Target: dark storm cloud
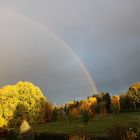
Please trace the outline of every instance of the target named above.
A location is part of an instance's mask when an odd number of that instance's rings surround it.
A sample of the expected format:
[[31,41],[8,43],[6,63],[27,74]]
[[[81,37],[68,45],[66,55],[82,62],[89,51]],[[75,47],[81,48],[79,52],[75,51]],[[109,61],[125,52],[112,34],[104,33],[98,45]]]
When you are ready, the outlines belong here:
[[[108,91],[114,94],[126,90],[129,85],[134,82],[140,81],[139,73],[140,69],[140,65],[139,61],[140,57],[140,8],[140,1],[134,0],[108,0],[104,1],[92,0],[61,0],[57,1],[47,0],[36,1],[38,0],[25,1],[27,0],[21,1],[16,0],[12,1],[4,1],[6,0],[0,2],[0,7],[16,12],[29,18],[39,23],[55,32],[56,34],[64,40],[74,49],[81,59],[84,62],[96,83],[99,91]],[[70,60],[66,60],[62,65],[62,70],[61,67],[57,68],[58,73],[64,74],[66,77],[67,71],[71,71],[71,76],[76,77],[77,73],[74,72],[75,70],[74,66],[70,66],[63,72],[63,65],[72,64]],[[39,61],[38,64],[34,65],[30,68],[30,71],[36,67],[38,68],[38,78],[43,80],[40,80],[42,87],[46,86],[43,77],[44,79],[42,70],[39,70],[40,65],[43,67],[40,63],[44,59],[46,59],[44,54],[41,56],[45,57],[35,61]],[[66,89],[59,89],[63,96],[67,92],[67,99],[69,98],[69,94],[78,94],[75,96],[82,96],[77,93],[82,91],[72,90],[68,93],[67,88],[69,87],[66,83]],[[39,51],[41,52],[34,56],[40,58],[43,51]],[[57,92],[55,88],[54,88],[50,96],[53,97],[55,92]],[[59,77],[55,77],[56,83],[59,81]],[[53,84],[53,81],[46,84]],[[81,87],[85,87],[81,82]],[[33,54],[30,59],[34,58]],[[52,64],[48,62],[50,67]],[[35,81],[34,77],[32,81]],[[41,37],[40,38],[39,38],[41,43]],[[44,42],[42,42],[42,47]],[[35,51],[38,52],[38,49]],[[26,51],[25,49],[22,50]]]

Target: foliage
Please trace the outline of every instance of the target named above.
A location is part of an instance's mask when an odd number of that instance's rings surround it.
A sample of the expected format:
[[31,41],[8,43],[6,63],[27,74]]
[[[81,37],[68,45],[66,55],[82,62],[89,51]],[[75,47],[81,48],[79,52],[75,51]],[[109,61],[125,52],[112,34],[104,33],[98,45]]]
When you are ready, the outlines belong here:
[[124,137],[128,128],[125,126],[121,124],[117,123],[114,123],[110,126],[109,127],[107,130],[107,135],[109,139],[110,140],[122,140],[122,137]]
[[81,101],[80,107],[80,111],[89,111],[90,107],[88,103],[84,101],[82,103]]
[[131,102],[132,103],[135,110],[137,109],[137,106],[140,107],[140,83],[136,83],[132,85],[129,87],[128,93],[127,91],[127,97],[128,95]]
[[100,114],[102,115],[106,115],[107,112],[106,107],[106,103],[105,102],[101,102],[100,105]]
[[19,140],[19,131],[16,130],[16,132],[14,129],[10,129],[8,132],[8,134],[6,138],[6,140]]
[[52,115],[53,105],[51,103],[47,103],[46,106],[45,117],[45,121],[50,122],[51,120]]
[[108,128],[107,132],[108,138],[111,140],[139,140],[139,138],[140,138],[138,133],[137,128],[130,128],[124,125],[118,123],[114,123]]
[[52,122],[56,122],[58,118],[58,111],[55,107],[52,112],[51,119]]
[[86,100],[80,101],[79,106],[80,106],[80,110],[83,111],[83,110],[90,111],[91,109],[92,108],[97,105],[97,99],[94,97],[88,97]]
[[84,101],[87,102],[89,106],[94,105],[94,107],[97,103],[97,101],[96,97],[88,97],[87,100]]
[[74,108],[70,110],[69,113],[69,118],[74,119],[78,118],[80,114],[80,111],[76,108]]
[[86,140],[86,136],[84,135],[80,135],[76,134],[78,135],[71,135],[69,138],[69,140]]
[[73,108],[78,108],[79,104],[79,102],[74,100],[67,102],[64,107],[64,111],[65,111],[67,115],[70,109],[71,110]]
[[[105,107],[108,113],[109,111],[110,113],[110,109],[111,99],[110,94],[105,92],[102,92],[98,94],[94,94],[93,97],[96,97],[98,105],[98,108],[103,101],[105,103]],[[99,112],[98,110],[97,112]]]
[[121,140],[138,140],[140,138],[137,136],[137,132],[132,128],[130,128],[125,132],[127,133],[123,136],[122,136]]
[[96,115],[95,106],[97,105],[93,106],[95,105],[91,105],[89,111],[89,113],[92,120]]
[[65,112],[63,108],[62,107],[58,109],[57,112],[57,116],[59,120],[62,120],[64,118]]
[[112,110],[115,114],[119,115],[118,114],[120,110],[120,102],[119,98],[120,100],[119,96],[112,96],[111,104],[112,106]]
[[70,135],[68,140],[90,140],[90,139],[87,135],[86,137],[87,133],[86,130],[82,129],[76,129],[78,130],[74,130],[73,134]]
[[123,112],[132,111],[133,106],[132,105],[130,98],[125,92],[124,94],[120,95],[120,111]]
[[31,124],[38,123],[43,114],[41,109],[42,109],[43,105],[44,107],[46,103],[46,98],[42,93],[40,89],[31,83],[29,82],[19,82],[15,85],[10,85],[6,86],[1,89],[0,90],[0,127],[17,127],[17,124],[19,127],[21,120],[22,120],[26,117],[28,122]]
[[89,111],[85,110],[82,110],[81,113],[82,121],[83,121],[85,125],[87,125],[89,121],[91,116],[90,117]]
[[100,112],[101,105],[98,103],[98,104],[94,106],[95,112],[99,114]]
[[101,93],[102,101],[100,101],[105,103],[105,105],[106,111],[109,112],[110,110],[111,98],[109,94],[110,93],[103,93],[105,92]]

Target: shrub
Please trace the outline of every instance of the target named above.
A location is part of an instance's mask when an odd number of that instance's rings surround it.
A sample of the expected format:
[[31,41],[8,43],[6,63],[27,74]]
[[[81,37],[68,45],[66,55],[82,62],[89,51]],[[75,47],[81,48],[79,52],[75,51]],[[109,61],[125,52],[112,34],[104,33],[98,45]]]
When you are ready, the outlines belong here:
[[89,113],[91,119],[93,119],[96,115],[95,107],[94,106],[90,106]]
[[45,116],[45,121],[50,122],[51,120],[52,113],[53,107],[51,103],[47,103],[46,105]]
[[90,115],[88,111],[87,110],[83,110],[81,113],[82,120],[85,124],[86,125],[87,125],[90,119]]
[[101,107],[100,103],[94,106],[94,108],[96,113],[100,113],[100,109]]
[[90,138],[86,135],[86,133],[87,135],[86,130],[82,129],[76,129],[78,130],[74,130],[73,134],[70,135],[68,139],[69,140],[90,140]]
[[69,118],[74,119],[78,118],[80,114],[79,110],[76,108],[74,108],[70,110],[69,113]]
[[7,134],[6,140],[19,140],[19,131],[17,131],[13,129],[12,129],[8,131],[8,136]]
[[52,112],[51,120],[52,122],[56,122],[58,118],[58,112],[56,108],[54,108]]
[[129,128],[126,132],[125,136],[124,137],[123,135],[121,140],[139,140],[140,139],[139,134],[139,133],[136,128]]
[[125,126],[117,123],[113,123],[107,130],[107,135],[109,139],[110,140],[122,140],[122,137],[124,137],[128,128]]
[[105,102],[101,102],[100,105],[100,114],[102,115],[106,115],[107,111],[106,107],[106,103]]
[[130,97],[126,94],[122,94],[121,96],[120,94],[120,104],[121,112],[130,112],[131,111],[132,112],[133,111],[133,107],[131,103]]
[[59,120],[62,120],[64,118],[65,114],[65,112],[62,107],[58,109],[57,113],[58,115],[57,116]]

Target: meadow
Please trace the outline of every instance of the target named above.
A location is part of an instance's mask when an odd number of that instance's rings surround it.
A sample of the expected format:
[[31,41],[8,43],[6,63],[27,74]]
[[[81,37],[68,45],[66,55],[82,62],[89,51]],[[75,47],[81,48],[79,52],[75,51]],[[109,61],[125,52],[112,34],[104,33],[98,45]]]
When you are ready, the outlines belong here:
[[109,126],[113,123],[117,123],[130,127],[135,127],[139,129],[140,129],[140,113],[138,112],[133,112],[129,113],[120,113],[117,117],[116,115],[112,113],[110,114],[106,114],[106,116],[99,115],[99,114],[91,121],[86,125],[84,124],[80,118],[76,119],[70,120],[66,117],[62,119],[57,121],[58,122],[50,122],[43,124],[38,125],[34,127],[33,128],[33,132],[38,133],[46,133],[63,134],[72,134],[77,131],[81,131],[82,130],[86,132],[86,134],[98,136],[101,136],[106,135],[106,131]]

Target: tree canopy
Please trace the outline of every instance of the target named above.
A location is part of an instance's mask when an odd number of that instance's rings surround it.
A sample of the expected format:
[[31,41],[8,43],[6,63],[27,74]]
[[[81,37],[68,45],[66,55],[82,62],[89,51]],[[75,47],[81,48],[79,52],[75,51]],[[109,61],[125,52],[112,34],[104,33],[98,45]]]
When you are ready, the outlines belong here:
[[21,82],[21,81],[14,85],[12,85],[4,86],[4,87],[0,89],[0,127],[14,127],[20,125],[21,121],[26,118],[27,121],[31,124],[38,123],[42,117],[42,108],[45,107],[46,107],[46,98],[43,94],[40,89],[33,84],[29,82]]

